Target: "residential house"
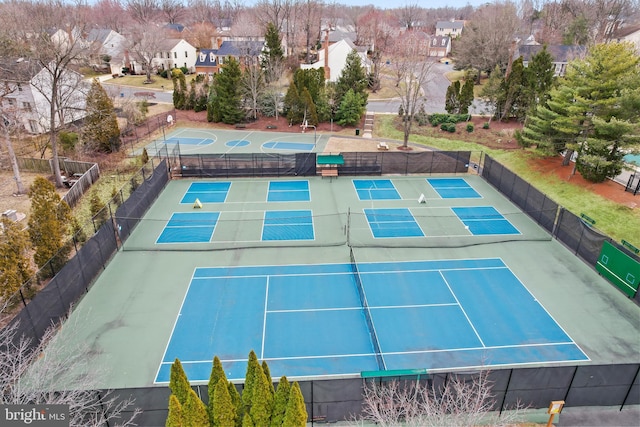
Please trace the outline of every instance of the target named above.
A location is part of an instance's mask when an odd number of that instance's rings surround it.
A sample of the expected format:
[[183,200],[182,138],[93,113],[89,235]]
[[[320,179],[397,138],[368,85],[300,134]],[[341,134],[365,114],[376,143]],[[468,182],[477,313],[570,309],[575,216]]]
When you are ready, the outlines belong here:
[[245,37],[227,36],[225,37],[216,37],[213,41],[213,45],[218,47],[216,53],[218,66],[222,66],[227,58],[233,57],[240,63],[241,69],[251,64],[259,64],[261,56],[265,46],[265,41],[263,37]]
[[[0,62],[0,101],[3,115],[14,120],[29,133],[36,134],[47,132],[50,128],[50,105],[52,81],[51,75],[38,61],[21,58],[2,58]],[[86,96],[89,84],[84,79],[82,75],[74,71],[66,70],[59,82],[59,93],[57,97],[63,100],[63,107],[59,115],[56,115],[56,127],[63,121],[65,125],[86,117]]]
[[318,60],[310,64],[300,64],[301,69],[315,69],[324,68],[325,75],[325,79],[332,82],[337,81],[346,65],[346,60],[349,53],[355,50],[360,57],[361,63],[369,73],[370,67],[370,61],[367,56],[366,48],[357,47],[350,39],[346,38],[334,43],[329,42],[330,38],[326,35],[323,48],[318,51]]
[[125,53],[127,46],[127,39],[117,32],[109,29],[92,29],[88,34],[86,38],[87,42],[91,43],[91,48],[90,65],[97,70],[103,70],[111,74],[121,74],[124,61]]
[[198,55],[195,66],[195,72],[198,74],[202,74],[212,76],[219,71],[217,56],[218,49],[201,49],[198,53]]
[[[573,60],[583,58],[587,52],[587,48],[584,46],[572,45],[547,45],[547,50],[553,59],[554,73],[555,76],[563,76],[565,75],[568,63]],[[526,68],[529,62],[533,56],[542,50],[544,46],[540,45],[522,45],[517,47],[514,58],[523,57],[523,64]]]
[[159,51],[152,60],[152,68],[159,70],[170,70],[174,68],[180,68],[185,67],[191,72],[195,72],[195,66],[197,58],[197,49],[184,39],[164,39],[159,47]]
[[427,56],[432,57],[445,57],[449,55],[451,51],[451,38],[448,36],[432,36],[427,49]]
[[640,25],[635,25],[631,26],[627,26],[619,28],[613,33],[612,39],[618,42],[630,42],[634,44],[636,48],[637,53],[640,54]]
[[465,21],[459,20],[451,20],[449,21],[437,21],[436,26],[436,36],[446,36],[450,37],[454,39],[459,37],[463,30]]

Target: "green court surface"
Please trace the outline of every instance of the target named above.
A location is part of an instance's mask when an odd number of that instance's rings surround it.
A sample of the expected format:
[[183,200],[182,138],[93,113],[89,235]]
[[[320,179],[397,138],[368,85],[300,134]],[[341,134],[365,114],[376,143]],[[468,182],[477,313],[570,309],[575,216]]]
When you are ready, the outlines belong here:
[[[217,180],[175,180],[170,182],[71,316],[74,328],[62,328],[63,340],[89,342],[97,364],[106,371],[104,388],[142,387],[153,384],[196,268],[212,267],[278,266],[349,263],[351,246],[359,263],[499,258],[589,358],[589,364],[637,362],[640,351],[638,307],[624,295],[555,240],[481,178],[474,175],[450,177],[463,179],[481,198],[444,198],[423,176],[370,177],[365,179],[390,181],[400,198],[390,200],[359,197],[352,178],[344,176],[332,180],[313,177]],[[274,240],[264,239],[266,211],[312,212],[313,239],[286,238],[286,229]],[[217,212],[205,226],[214,229],[206,241],[183,239],[158,245],[157,241],[173,217],[170,229],[188,225],[188,217],[174,214],[195,212]],[[517,230],[517,234],[494,233],[476,234],[452,208],[480,208],[472,220],[491,221],[499,216]],[[190,203],[181,203],[193,182],[231,183],[213,186],[216,190],[228,188],[228,192],[197,209]],[[308,181],[308,197],[269,201],[270,182],[296,182],[281,188],[306,188],[300,181]],[[402,210],[403,219],[387,221],[379,215],[366,215],[394,210]],[[393,231],[389,237],[373,232],[381,224]],[[405,235],[401,230],[420,230],[423,236]],[[487,207],[492,207],[492,216],[483,215]],[[425,203],[417,202],[423,194]]]
[[208,129],[177,128],[166,133],[151,142],[145,147],[150,156],[167,148],[170,152],[179,143],[181,154],[240,153],[276,153],[285,154],[305,152],[323,152],[330,135],[315,133],[313,129],[302,132],[293,133],[289,132],[267,132],[248,130],[240,130]]

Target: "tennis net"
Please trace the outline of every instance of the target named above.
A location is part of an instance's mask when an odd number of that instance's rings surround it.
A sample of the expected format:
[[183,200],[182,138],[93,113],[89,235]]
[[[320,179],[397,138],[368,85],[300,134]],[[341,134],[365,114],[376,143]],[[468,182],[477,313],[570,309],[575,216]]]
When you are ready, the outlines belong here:
[[363,286],[353,251],[350,247],[350,254],[351,266],[355,280],[358,293],[362,305],[365,318],[374,350],[379,370],[386,370],[386,366],[383,357],[371,315],[365,292]]

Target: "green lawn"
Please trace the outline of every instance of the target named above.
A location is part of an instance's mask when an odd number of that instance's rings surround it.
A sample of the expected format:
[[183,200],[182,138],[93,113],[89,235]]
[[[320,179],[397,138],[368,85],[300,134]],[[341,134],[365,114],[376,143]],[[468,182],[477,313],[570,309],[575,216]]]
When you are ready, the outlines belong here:
[[[483,151],[507,167],[562,206],[577,215],[584,213],[597,221],[596,228],[618,241],[623,239],[640,248],[640,207],[635,209],[612,202],[579,186],[566,183],[553,176],[540,174],[529,167],[528,160],[539,155],[536,151],[528,150],[507,151],[490,149],[482,145],[470,142],[411,135],[409,141],[415,143],[443,150],[460,150]],[[393,126],[394,115],[384,116],[379,114],[376,118],[374,133],[376,137],[403,140],[402,133]]]
[[118,84],[128,86],[134,86],[142,88],[149,88],[163,90],[173,90],[173,84],[170,79],[166,79],[154,74],[151,77],[153,82],[149,83],[145,83],[146,79],[146,75],[126,75],[115,79],[109,80],[109,83]]

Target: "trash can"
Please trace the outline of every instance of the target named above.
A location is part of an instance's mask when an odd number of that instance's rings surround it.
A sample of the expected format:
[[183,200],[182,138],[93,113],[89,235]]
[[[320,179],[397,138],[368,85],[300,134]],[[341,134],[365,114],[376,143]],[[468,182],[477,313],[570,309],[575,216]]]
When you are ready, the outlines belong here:
[[357,128],[355,130],[355,135],[358,136],[360,135],[360,130],[361,129]]

